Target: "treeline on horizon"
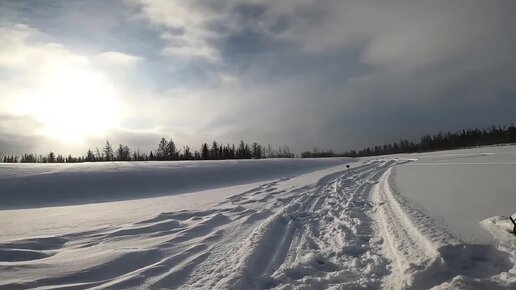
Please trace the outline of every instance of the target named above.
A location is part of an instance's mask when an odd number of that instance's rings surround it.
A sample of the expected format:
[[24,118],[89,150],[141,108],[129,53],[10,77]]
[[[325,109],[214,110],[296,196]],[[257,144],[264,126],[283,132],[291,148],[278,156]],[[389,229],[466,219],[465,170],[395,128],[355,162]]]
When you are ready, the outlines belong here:
[[291,153],[290,149],[287,145],[274,149],[271,145],[263,146],[255,142],[250,145],[241,140],[237,146],[233,144],[220,145],[214,140],[210,147],[207,143],[203,143],[200,150],[193,150],[188,146],[184,146],[180,150],[176,145],[173,139],[167,140],[163,137],[158,144],[157,149],[152,150],[148,153],[142,152],[139,149],[133,150],[126,145],[121,144],[114,148],[107,140],[102,149],[88,150],[84,156],[74,156],[70,155],[66,156],[52,152],[46,155],[26,153],[22,155],[5,155],[0,158],[0,161],[6,163],[66,163],[120,161],[152,161],[207,160],[246,159],[279,158],[294,158],[295,154]]
[[[237,145],[221,145],[215,140],[210,146],[206,143],[201,144],[201,149],[192,151],[188,145],[178,149],[174,141],[162,138],[156,149],[146,153],[141,153],[138,149],[132,150],[126,145],[121,144],[114,149],[108,140],[102,149],[88,150],[84,156],[65,156],[51,152],[47,155],[30,154],[16,155],[7,155],[0,153],[0,162],[9,163],[65,163],[88,162],[119,161],[154,161],[187,160],[214,160],[237,159],[286,158],[293,158],[297,156],[286,145],[274,150],[271,145],[263,146],[255,142],[250,145],[242,141]],[[433,135],[428,134],[421,137],[418,143],[402,139],[398,142],[370,147],[366,147],[360,150],[349,150],[342,153],[336,153],[331,150],[318,150],[306,151],[301,154],[301,158],[346,157],[360,157],[393,154],[424,152],[499,144],[516,143],[516,127],[512,124],[508,126],[492,126],[486,129],[470,129],[444,133],[440,132]]]
[[444,133],[440,132],[433,135],[428,134],[421,137],[419,142],[414,142],[402,139],[398,142],[370,147],[366,147],[358,151],[354,150],[349,150],[341,154],[337,154],[330,150],[326,151],[320,151],[316,149],[302,153],[300,157],[307,158],[336,157],[361,157],[383,155],[405,153],[410,153],[436,151],[488,145],[516,143],[516,127],[512,124],[509,126],[492,126],[486,129],[466,129],[454,132],[450,132]]

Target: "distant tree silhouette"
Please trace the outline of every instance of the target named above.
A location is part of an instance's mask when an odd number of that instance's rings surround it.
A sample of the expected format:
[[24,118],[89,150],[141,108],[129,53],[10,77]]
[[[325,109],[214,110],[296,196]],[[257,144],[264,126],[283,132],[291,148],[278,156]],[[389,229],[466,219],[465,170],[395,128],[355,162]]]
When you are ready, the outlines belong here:
[[471,129],[445,133],[439,132],[433,135],[427,134],[423,135],[417,143],[403,139],[397,142],[380,146],[367,147],[360,150],[349,150],[341,154],[328,154],[325,156],[314,156],[313,152],[304,152],[302,157],[327,157],[328,155],[337,156],[343,156],[354,157],[380,155],[391,154],[406,153],[423,152],[463,148],[470,147],[512,143],[516,143],[516,127],[512,124],[508,127],[492,126],[486,129]]
[[104,148],[103,147],[103,152],[105,157],[105,161],[113,161],[114,159],[114,154],[113,149],[109,142],[110,141],[106,141],[106,144]]
[[258,143],[254,142],[252,145],[252,158],[257,159],[261,159],[262,157],[262,148]]
[[[71,163],[84,162],[93,162],[91,161],[87,161],[86,158],[78,157],[74,157],[70,155],[65,159],[66,164],[67,163]],[[92,151],[90,150],[89,150],[90,152]],[[93,160],[94,162],[94,159]]]
[[96,146],[96,150],[95,157],[96,161],[103,161],[104,159],[104,155]]
[[164,138],[162,138],[159,143],[156,152],[156,156],[155,156],[157,160],[166,160],[168,153],[167,155],[168,147],[168,141]]
[[86,154],[85,161],[88,162],[92,162],[96,161],[95,155],[94,154],[92,150],[88,149],[87,153]]
[[47,157],[47,162],[50,163],[55,163],[56,159],[55,157],[55,153],[53,152],[49,152],[49,153]]
[[190,147],[188,146],[184,146],[183,149],[183,158],[181,159],[186,160],[191,160],[193,158]]
[[23,163],[33,163],[37,162],[37,159],[35,155],[31,154],[28,154],[26,153],[22,155],[20,162]]
[[237,159],[241,159],[245,158],[245,145],[242,139],[239,143],[236,153],[236,157]]
[[219,150],[218,143],[215,141],[213,141],[212,146],[209,153],[210,159],[220,159],[219,156]]
[[57,162],[55,163],[63,163],[65,162],[65,158],[62,156],[64,155],[58,154],[55,161]]
[[317,147],[312,150],[314,151],[306,151],[301,154],[301,157],[304,158],[317,158],[328,157],[332,157],[336,155],[332,150],[319,150]]
[[[115,152],[107,140],[103,149],[88,150],[85,155],[75,157],[69,154],[65,159],[64,155],[52,153],[41,155],[25,153],[20,156],[11,154],[0,153],[0,162],[11,163],[61,163],[111,161],[115,160],[120,161],[177,160],[239,159],[262,158],[291,158],[295,157],[288,146],[281,146],[275,149],[269,144],[265,147],[255,142],[250,146],[242,140],[237,145],[233,144],[224,145],[214,140],[210,148],[206,143],[202,143],[200,150],[193,150],[185,144],[182,151],[178,150],[174,141],[161,138],[156,151],[141,154],[139,149],[133,151],[126,145],[120,144]],[[304,158],[311,158],[341,156],[356,157],[389,154],[421,152],[507,143],[516,143],[516,127],[512,124],[508,126],[494,126],[484,129],[471,129],[445,133],[439,132],[433,135],[425,134],[416,142],[403,139],[389,144],[377,145],[359,150],[349,150],[338,155],[331,150],[321,150],[316,147],[311,151],[305,151],[300,156]]]
[[174,142],[171,138],[167,145],[166,150],[166,160],[178,160],[179,158],[179,151],[178,151]]
[[128,146],[120,144],[116,151],[116,159],[119,161],[130,161],[131,156],[130,152],[130,148]]
[[273,147],[269,144],[268,144],[265,150],[265,157],[268,158],[274,158],[275,153]]
[[208,160],[210,156],[210,151],[209,151],[207,143],[203,143],[201,147],[201,159],[206,160]]

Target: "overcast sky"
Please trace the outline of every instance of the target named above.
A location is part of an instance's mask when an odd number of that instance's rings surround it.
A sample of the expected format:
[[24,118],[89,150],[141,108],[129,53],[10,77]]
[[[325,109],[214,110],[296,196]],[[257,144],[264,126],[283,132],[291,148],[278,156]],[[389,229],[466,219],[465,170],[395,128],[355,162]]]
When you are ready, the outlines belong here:
[[516,122],[516,1],[457,0],[453,1],[362,1],[288,0],[262,1],[133,0],[121,1],[89,0],[17,1],[1,0],[0,5],[0,151],[15,153],[55,151],[65,153],[84,153],[87,148],[101,147],[106,139],[144,150],[154,149],[161,137],[172,138],[181,146],[187,144],[195,148],[214,139],[228,144],[242,140],[277,146],[287,144],[297,152],[315,147],[342,150],[395,141],[401,138],[413,139],[427,133]]

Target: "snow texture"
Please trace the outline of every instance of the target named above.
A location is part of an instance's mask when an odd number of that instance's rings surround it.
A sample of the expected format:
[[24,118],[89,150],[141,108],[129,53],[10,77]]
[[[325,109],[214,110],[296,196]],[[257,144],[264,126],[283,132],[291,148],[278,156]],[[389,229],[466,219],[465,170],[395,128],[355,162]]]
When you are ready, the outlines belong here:
[[[207,190],[161,197],[68,206],[0,210],[0,289],[137,289],[445,289],[516,289],[516,240],[509,220],[499,216],[487,217],[478,226],[493,237],[488,244],[467,243],[421,203],[412,201],[407,193],[400,191],[394,171],[416,162],[412,156],[387,156],[352,161],[343,159],[328,162],[352,162],[350,171],[344,165],[306,170],[304,174],[293,174],[287,169],[283,176],[270,179],[265,170],[257,171],[251,183],[221,186]],[[8,171],[3,171],[3,180],[20,184],[20,173],[9,175]],[[60,172],[61,181],[69,175]]]
[[338,165],[345,162],[347,158],[333,158],[329,159],[311,159],[307,160],[293,159],[241,160],[212,161],[126,162],[87,163],[63,164],[0,164],[0,208],[30,208],[36,206],[44,206],[78,204],[121,200],[159,196],[190,192],[285,177]]
[[501,215],[508,216],[516,211],[516,146],[494,146],[461,150],[445,151],[422,154],[411,154],[410,158],[417,159],[417,161],[404,164],[394,168],[395,189],[414,202],[425,208],[426,213],[442,223],[465,242],[486,244],[494,242],[492,235],[480,226],[480,221],[493,216]]

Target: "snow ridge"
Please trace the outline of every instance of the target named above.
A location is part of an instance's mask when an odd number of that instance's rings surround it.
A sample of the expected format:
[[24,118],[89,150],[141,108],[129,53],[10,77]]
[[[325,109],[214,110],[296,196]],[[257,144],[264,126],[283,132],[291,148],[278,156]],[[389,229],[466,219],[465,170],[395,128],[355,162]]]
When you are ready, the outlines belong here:
[[386,241],[385,252],[394,262],[393,272],[384,279],[384,287],[394,289],[428,289],[434,287],[446,289],[467,289],[471,287],[487,288],[500,287],[501,285],[493,281],[498,274],[507,272],[513,265],[506,252],[501,251],[490,245],[483,245],[465,244],[441,227],[438,222],[427,216],[419,210],[404,197],[394,190],[391,177],[392,167],[382,177],[379,183],[372,193],[372,198],[377,204],[376,214],[380,224],[380,229]]

